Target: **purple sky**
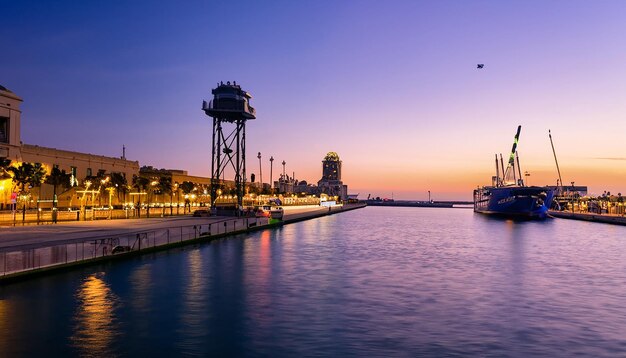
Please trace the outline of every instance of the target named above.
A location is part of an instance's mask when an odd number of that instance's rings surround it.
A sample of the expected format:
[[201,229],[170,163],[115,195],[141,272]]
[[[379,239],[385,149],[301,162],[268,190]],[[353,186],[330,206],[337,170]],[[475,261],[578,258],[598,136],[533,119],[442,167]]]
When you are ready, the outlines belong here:
[[[474,186],[490,183],[494,153],[508,154],[517,125],[523,125],[519,149],[522,169],[531,172],[530,184],[554,184],[557,177],[547,132],[552,130],[565,182],[589,186],[592,192],[623,190],[626,182],[626,117],[626,1],[341,1],[133,2],[15,1],[2,6],[3,55],[0,59],[0,83],[23,98],[22,139],[26,143],[119,157],[123,143],[127,148],[127,157],[155,167],[184,169],[195,175],[209,176],[211,127],[200,107],[218,81],[236,81],[252,94],[258,119],[247,124],[248,172],[258,174],[257,151],[262,152],[265,182],[269,175],[269,156],[287,163],[287,171],[312,183],[321,177],[321,160],[328,151],[337,151],[343,161],[343,178],[353,194],[424,199],[430,189],[435,199],[469,199]],[[485,69],[477,70],[476,63],[485,63]]]

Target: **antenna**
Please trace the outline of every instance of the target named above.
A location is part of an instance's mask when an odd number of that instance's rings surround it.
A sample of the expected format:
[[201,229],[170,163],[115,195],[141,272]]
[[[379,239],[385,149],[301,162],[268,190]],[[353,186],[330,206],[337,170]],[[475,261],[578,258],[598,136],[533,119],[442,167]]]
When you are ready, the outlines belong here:
[[[561,188],[562,188],[563,182],[562,180],[558,162],[551,134],[551,132],[549,129],[549,136],[553,153],[555,160],[556,165],[558,174],[559,176],[559,180]],[[559,192],[562,192],[562,189],[559,189]]]
[[123,151],[121,159],[126,160],[125,151],[126,147],[125,149],[125,145],[123,145]]

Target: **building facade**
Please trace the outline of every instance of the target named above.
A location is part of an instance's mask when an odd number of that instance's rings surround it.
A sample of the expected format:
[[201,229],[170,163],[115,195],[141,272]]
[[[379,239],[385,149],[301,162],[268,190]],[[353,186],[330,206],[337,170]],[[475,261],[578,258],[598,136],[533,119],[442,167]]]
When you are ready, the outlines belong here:
[[332,197],[336,196],[343,201],[347,200],[348,196],[347,192],[348,190],[347,185],[344,185],[341,179],[342,162],[336,152],[328,152],[323,161],[322,162],[322,177],[318,182],[318,186],[320,193],[324,193]]
[[[11,165],[16,166],[23,162],[36,163],[41,163],[48,174],[55,167],[71,175],[72,186],[68,188],[57,188],[59,207],[74,206],[80,199],[76,189],[87,177],[103,176],[114,173],[120,173],[130,183],[135,175],[139,174],[139,161],[130,161],[123,158],[117,158],[44,147],[22,143],[20,138],[21,114],[20,106],[23,100],[6,88],[0,85],[0,159],[11,161]],[[5,176],[0,182],[0,207],[4,208],[12,202],[13,193],[17,190],[11,179]],[[32,190],[31,202],[39,200],[49,203],[53,196],[53,186],[44,183],[38,188]],[[51,204],[44,204],[43,208]]]

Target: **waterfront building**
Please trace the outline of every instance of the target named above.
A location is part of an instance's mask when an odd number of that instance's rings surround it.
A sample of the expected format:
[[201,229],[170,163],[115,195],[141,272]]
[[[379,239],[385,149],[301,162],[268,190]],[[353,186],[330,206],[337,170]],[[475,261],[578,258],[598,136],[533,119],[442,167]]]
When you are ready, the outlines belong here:
[[328,152],[322,163],[322,178],[318,181],[317,185],[310,184],[303,180],[299,181],[293,177],[281,175],[274,185],[280,193],[291,193],[303,195],[315,195],[319,196],[324,195],[335,198],[345,202],[348,198],[347,190],[348,191],[347,185],[343,184],[341,178],[342,162],[336,152]]
[[[55,167],[63,170],[72,177],[72,185],[69,189],[57,188],[59,207],[69,207],[78,205],[82,195],[76,192],[86,177],[103,177],[115,173],[119,173],[130,183],[134,175],[139,173],[139,162],[127,160],[123,154],[120,158],[57,149],[22,143],[20,130],[21,126],[21,113],[20,106],[23,100],[7,88],[0,86],[0,159],[11,159],[11,165],[18,165],[24,162],[41,163],[48,173]],[[53,194],[53,186],[44,183],[34,191],[34,195],[30,200],[31,206],[36,206],[35,201],[45,198],[39,207],[50,207]],[[0,208],[4,208],[12,202],[12,194],[15,190],[12,180],[5,176],[0,182]],[[96,190],[96,184],[91,189]],[[96,205],[94,201],[89,205]]]
[[347,194],[348,190],[347,185],[344,185],[341,179],[342,162],[336,152],[328,152],[323,161],[322,162],[322,178],[318,181],[318,185],[320,193],[324,193],[330,196],[337,196],[343,201],[347,200],[348,196]]

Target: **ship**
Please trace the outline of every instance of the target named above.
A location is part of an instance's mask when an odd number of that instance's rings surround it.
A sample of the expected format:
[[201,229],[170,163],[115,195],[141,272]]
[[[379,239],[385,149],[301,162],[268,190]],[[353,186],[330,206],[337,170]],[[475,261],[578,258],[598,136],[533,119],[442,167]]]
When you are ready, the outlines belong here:
[[492,185],[480,187],[473,191],[474,212],[512,218],[537,219],[544,219],[548,217],[548,213],[554,194],[554,189],[543,186],[526,186],[522,177],[517,150],[521,126],[518,126],[508,164],[505,171],[502,154],[499,161],[496,153],[496,176],[492,176]]

